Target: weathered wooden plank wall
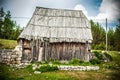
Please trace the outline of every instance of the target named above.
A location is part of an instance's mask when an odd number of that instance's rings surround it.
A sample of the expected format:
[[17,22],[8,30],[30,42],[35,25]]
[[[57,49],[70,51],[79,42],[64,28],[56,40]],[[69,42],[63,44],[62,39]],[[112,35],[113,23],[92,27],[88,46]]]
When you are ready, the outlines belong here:
[[60,42],[56,43],[50,43],[47,41],[42,42],[42,41],[38,39],[39,40],[36,40],[32,39],[34,40],[30,41],[23,40],[22,45],[23,43],[23,57],[26,58],[25,56],[28,54],[33,61],[38,61],[38,58],[41,57],[40,61],[41,60],[43,61],[48,60],[52,60],[50,59],[55,60],[70,60],[74,58],[81,59],[81,60],[85,60],[89,59],[89,53],[87,47],[88,49],[88,44],[75,42],[64,42],[58,43]]
[[[86,44],[76,43],[50,43],[49,45],[45,45],[44,47],[45,53],[42,54],[44,55],[43,58],[46,58],[42,60],[51,60],[49,59],[56,60],[70,60],[74,58],[80,59],[84,60],[85,58],[86,53],[87,55],[87,49],[84,48],[86,48],[85,45]],[[45,44],[47,44],[46,42]]]

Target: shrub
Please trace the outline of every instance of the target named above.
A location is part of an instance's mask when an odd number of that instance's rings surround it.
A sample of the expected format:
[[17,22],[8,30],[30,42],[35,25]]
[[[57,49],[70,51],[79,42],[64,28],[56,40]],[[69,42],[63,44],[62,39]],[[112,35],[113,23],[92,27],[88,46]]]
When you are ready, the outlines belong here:
[[103,60],[103,56],[104,55],[100,54],[101,53],[96,51],[95,50],[94,55],[98,58],[96,59]]
[[58,60],[57,60],[52,63],[54,64],[60,64],[62,63]]
[[73,60],[69,61],[69,64],[79,64],[84,63],[84,61],[79,59],[71,59]]
[[35,70],[39,71],[44,72],[54,71],[58,70],[58,67],[56,66],[44,65],[46,66],[42,66],[39,68]]
[[105,50],[105,44],[103,43],[99,43],[101,44],[92,44],[92,49],[99,50]]
[[29,72],[33,72],[32,67],[32,65],[28,65],[26,68]]
[[109,56],[109,54],[105,52],[105,53],[102,54],[109,60],[112,61],[112,58],[110,54]]
[[108,46],[108,50],[113,51],[114,49],[115,48],[111,45],[112,46]]
[[119,67],[114,64],[109,64],[105,66],[105,68],[110,69],[116,69],[116,70],[120,69]]
[[46,60],[41,62],[43,64],[48,64],[50,62]]
[[99,50],[105,50],[105,44],[104,43],[100,43],[98,47],[99,47]]
[[98,59],[91,59],[89,62],[94,65],[96,64],[100,64],[102,62]]

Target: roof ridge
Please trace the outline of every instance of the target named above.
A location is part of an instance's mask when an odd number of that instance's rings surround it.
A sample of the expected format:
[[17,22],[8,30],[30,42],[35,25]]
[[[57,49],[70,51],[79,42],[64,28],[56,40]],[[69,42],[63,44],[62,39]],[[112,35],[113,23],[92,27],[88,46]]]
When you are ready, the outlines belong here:
[[57,8],[52,8],[44,7],[36,6],[36,8],[41,8],[46,9],[59,10],[72,11],[84,12],[81,10],[68,9],[66,8],[67,9]]

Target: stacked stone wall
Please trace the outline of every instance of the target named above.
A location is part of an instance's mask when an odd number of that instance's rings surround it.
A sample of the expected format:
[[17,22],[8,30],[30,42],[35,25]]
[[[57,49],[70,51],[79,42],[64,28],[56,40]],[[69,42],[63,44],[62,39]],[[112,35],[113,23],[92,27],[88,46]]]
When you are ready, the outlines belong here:
[[15,46],[17,47],[13,50],[8,50],[6,49],[0,50],[0,61],[1,63],[14,64],[20,64],[21,63],[22,55],[22,47],[20,46]]

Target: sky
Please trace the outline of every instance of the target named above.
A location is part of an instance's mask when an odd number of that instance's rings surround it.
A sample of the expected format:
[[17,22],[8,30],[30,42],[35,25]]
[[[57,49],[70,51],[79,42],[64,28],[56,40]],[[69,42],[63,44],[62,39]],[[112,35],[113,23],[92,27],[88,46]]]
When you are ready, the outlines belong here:
[[5,11],[9,11],[8,10],[11,12],[11,16],[13,20],[17,22],[17,24],[20,24],[20,26],[24,26],[25,27],[30,19],[32,15],[35,10],[36,6],[52,8],[63,9],[80,10],[82,10],[85,15],[86,15],[89,20],[91,19],[96,22],[99,22],[104,28],[105,26],[105,20],[107,17],[108,21],[108,26],[112,28],[114,28],[115,27],[117,23],[117,19],[120,18],[120,0],[0,0],[0,7],[3,7]]

